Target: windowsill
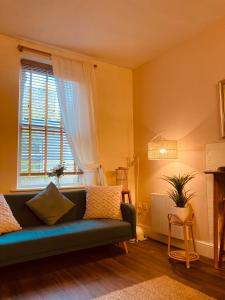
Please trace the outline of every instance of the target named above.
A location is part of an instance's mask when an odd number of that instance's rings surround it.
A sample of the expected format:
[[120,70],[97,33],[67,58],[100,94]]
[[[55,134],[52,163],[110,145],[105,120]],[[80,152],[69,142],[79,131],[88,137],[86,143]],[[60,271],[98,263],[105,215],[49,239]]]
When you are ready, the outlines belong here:
[[[33,192],[38,191],[36,192],[41,191],[47,187],[45,186],[41,187],[27,188],[19,188],[13,189],[9,192],[27,192],[31,191]],[[59,188],[60,191],[73,190],[74,190],[84,189],[85,186],[83,185],[81,186],[67,186]]]

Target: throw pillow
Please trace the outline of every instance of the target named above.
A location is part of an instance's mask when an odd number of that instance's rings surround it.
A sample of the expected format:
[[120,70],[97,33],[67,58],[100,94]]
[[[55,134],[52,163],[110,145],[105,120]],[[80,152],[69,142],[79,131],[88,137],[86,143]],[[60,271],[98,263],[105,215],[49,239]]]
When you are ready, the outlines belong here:
[[26,205],[32,210],[34,214],[38,217],[45,223],[48,225],[53,225],[72,208],[75,204],[59,192],[59,191],[55,185],[51,182],[46,188],[46,189],[42,191],[30,200],[26,202]]
[[0,235],[4,233],[8,233],[11,232],[21,230],[22,228],[13,215],[13,214],[7,202],[2,194],[0,194]]
[[86,188],[87,195],[86,198],[86,209],[84,217],[86,219],[103,218],[118,219],[122,219],[120,206],[121,202],[121,198],[122,186],[90,186]]

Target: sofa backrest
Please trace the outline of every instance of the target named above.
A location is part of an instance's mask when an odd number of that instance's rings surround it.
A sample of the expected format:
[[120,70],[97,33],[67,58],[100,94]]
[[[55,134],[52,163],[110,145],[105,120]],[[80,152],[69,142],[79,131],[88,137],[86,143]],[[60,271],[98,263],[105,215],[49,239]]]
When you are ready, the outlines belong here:
[[[28,207],[25,203],[36,195],[37,193],[32,194],[16,194],[4,195],[4,196],[12,211],[16,219],[22,227],[27,227],[43,225],[45,224],[38,218],[36,216]],[[63,223],[81,219],[83,218],[86,208],[86,190],[76,190],[72,191],[66,191],[62,193],[76,205],[64,216],[56,223]]]

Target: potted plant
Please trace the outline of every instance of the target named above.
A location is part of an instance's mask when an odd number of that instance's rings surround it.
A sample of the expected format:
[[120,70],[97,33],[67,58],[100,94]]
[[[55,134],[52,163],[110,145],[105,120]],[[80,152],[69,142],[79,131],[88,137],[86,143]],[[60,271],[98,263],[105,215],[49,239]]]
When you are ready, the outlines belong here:
[[162,179],[169,183],[173,188],[168,193],[169,196],[175,204],[175,205],[172,209],[172,213],[175,215],[183,222],[188,218],[189,214],[189,208],[187,205],[189,201],[193,198],[194,194],[195,193],[190,193],[189,190],[187,192],[185,189],[186,184],[194,178],[196,174],[194,173],[190,173],[192,174],[177,175],[179,176],[173,175],[175,176],[164,176]]

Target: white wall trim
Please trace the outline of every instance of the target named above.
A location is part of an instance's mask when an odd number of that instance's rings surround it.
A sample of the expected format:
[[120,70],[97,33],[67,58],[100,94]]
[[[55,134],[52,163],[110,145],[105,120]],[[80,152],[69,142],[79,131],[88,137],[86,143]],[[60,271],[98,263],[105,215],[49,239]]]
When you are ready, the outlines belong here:
[[[196,241],[196,246],[198,253],[202,256],[204,256],[209,258],[213,258],[213,243],[205,241],[197,240]],[[158,233],[152,231],[150,226],[147,226],[142,224],[138,224],[144,231],[145,236],[149,237],[153,239],[161,242],[167,244],[167,236],[162,234]],[[179,248],[183,248],[183,241],[178,239],[172,238],[172,245],[177,247]]]

